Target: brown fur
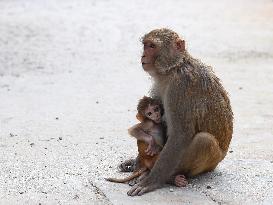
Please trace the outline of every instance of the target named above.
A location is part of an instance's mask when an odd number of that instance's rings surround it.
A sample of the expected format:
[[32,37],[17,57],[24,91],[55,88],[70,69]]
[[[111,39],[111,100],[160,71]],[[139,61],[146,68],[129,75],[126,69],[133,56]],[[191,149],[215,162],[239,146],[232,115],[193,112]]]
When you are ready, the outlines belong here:
[[[160,187],[174,174],[182,174],[190,176],[194,176],[204,172],[213,170],[226,155],[232,137],[233,127],[233,115],[228,96],[219,79],[214,73],[211,68],[191,56],[184,47],[185,43],[176,33],[168,29],[156,29],[147,34],[143,38],[143,43],[148,45],[142,57],[143,66],[144,70],[152,76],[154,83],[151,93],[153,98],[161,99],[165,112],[168,139],[160,155],[158,160],[148,176],[129,191],[127,195],[141,195],[144,193]],[[157,51],[148,46],[152,43],[156,44]]]
[[158,158],[159,154],[158,154],[151,156],[147,155],[145,152],[148,146],[145,142],[138,140],[137,139],[138,153],[138,163],[137,168],[131,175],[127,177],[122,179],[112,178],[105,178],[107,181],[119,183],[123,183],[128,182],[132,180],[137,177],[141,176],[144,173],[151,170],[155,163]]
[[148,145],[144,142],[139,140],[137,142],[138,149],[139,165],[141,167],[145,167],[149,170],[151,170],[155,163],[159,155],[160,154],[153,155],[155,156],[150,156],[145,153],[145,149],[146,150]]
[[[122,179],[112,178],[106,178],[107,181],[120,183],[124,183],[130,181],[135,178],[140,176],[146,172],[150,171],[154,165],[159,155],[160,154],[156,154],[152,156],[146,154],[145,150],[146,151],[148,147],[147,143],[141,140],[137,140],[138,152],[138,162],[136,167],[137,167],[131,175],[127,177]],[[144,112],[146,108],[150,105],[159,105],[161,114],[163,114],[163,109],[161,104],[159,100],[153,99],[149,97],[144,96],[141,100],[140,98],[137,108],[138,112],[136,117],[141,123],[133,127],[128,130],[129,134],[133,136],[138,137],[137,135],[139,135],[144,134],[138,132],[139,129],[143,129],[147,123],[151,120],[146,117]],[[164,139],[162,139],[163,135],[159,135],[161,136],[152,136],[160,141],[157,141],[158,145],[162,147],[163,147]]]

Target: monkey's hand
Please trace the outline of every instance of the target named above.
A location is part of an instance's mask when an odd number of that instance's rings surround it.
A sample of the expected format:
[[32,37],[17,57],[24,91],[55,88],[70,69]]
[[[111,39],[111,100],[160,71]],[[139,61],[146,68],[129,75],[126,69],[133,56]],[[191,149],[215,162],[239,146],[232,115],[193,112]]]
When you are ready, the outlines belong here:
[[127,193],[128,196],[139,196],[143,195],[143,194],[154,190],[163,186],[165,184],[161,184],[161,183],[154,180],[150,180],[152,179],[148,176],[138,183],[131,188]]
[[145,151],[146,154],[150,156],[153,156],[159,153],[161,149],[162,148],[158,145],[157,144],[154,138],[152,136],[150,140],[149,140],[147,149]]
[[147,171],[145,172],[140,176],[136,178],[132,179],[134,180],[129,181],[129,184],[128,182],[129,186],[133,186],[140,182],[141,181],[146,177],[148,176],[149,172],[150,171]]

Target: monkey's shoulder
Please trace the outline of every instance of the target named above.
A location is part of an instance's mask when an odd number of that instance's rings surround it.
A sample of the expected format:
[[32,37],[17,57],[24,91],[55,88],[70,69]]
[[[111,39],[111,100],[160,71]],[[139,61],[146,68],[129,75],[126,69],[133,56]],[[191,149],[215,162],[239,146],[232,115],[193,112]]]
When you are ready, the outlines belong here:
[[143,130],[148,132],[148,131],[150,132],[156,130],[161,130],[162,128],[162,124],[160,123],[155,123],[154,121],[147,119],[146,119],[140,124],[142,124]]
[[153,121],[149,119],[145,119],[144,121],[139,124],[144,128],[142,129],[150,129],[154,126],[154,122]]
[[170,82],[169,86],[170,86],[172,90],[177,89],[181,91],[185,91],[187,95],[196,95],[196,93],[203,94],[201,93],[206,94],[215,92],[223,90],[223,87],[220,80],[215,74],[212,68],[212,67],[206,65],[202,63],[197,64],[196,62],[197,65],[192,64],[188,64],[181,67],[173,76],[173,81]]

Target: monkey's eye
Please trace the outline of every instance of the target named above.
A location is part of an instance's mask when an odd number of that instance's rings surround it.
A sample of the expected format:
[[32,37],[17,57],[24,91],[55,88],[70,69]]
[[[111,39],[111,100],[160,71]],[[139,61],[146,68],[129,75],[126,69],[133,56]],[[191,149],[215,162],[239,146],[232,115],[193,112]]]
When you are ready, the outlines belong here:
[[159,107],[156,107],[154,110],[154,112],[158,112],[159,111]]
[[156,48],[156,45],[154,44],[150,44],[150,48]]
[[155,44],[152,42],[147,42],[143,43],[143,45],[144,50],[147,49],[152,48],[152,49],[156,48],[156,44]]
[[150,116],[153,114],[150,112],[148,112],[147,115]]

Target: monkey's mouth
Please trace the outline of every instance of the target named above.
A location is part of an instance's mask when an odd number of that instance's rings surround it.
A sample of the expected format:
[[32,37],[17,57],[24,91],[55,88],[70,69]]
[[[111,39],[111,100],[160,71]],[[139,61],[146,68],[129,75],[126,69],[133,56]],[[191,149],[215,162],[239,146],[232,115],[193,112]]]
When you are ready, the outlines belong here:
[[155,122],[157,123],[161,123],[161,119],[156,119]]
[[146,67],[146,68],[150,66],[151,64],[152,63],[148,63],[142,62],[142,66],[143,68]]

